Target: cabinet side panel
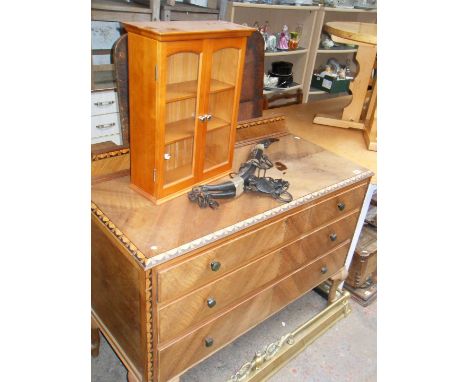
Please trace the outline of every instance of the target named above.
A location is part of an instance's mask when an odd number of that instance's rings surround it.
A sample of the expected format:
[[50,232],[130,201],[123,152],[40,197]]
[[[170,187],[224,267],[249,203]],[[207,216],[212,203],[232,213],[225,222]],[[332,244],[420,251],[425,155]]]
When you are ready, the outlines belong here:
[[132,264],[132,260],[128,258],[119,250],[118,245],[103,232],[99,223],[92,219],[92,247],[91,284],[92,294],[91,298],[92,308],[112,338],[123,352],[125,357],[129,360],[142,375],[144,371],[143,360],[140,316],[141,312],[140,301],[140,283],[139,272],[144,272]]
[[155,184],[153,180],[153,171],[155,167],[155,141],[156,117],[156,60],[157,50],[156,41],[144,37],[129,33],[128,40],[129,84],[130,135],[131,161],[131,183],[151,195],[155,196]]

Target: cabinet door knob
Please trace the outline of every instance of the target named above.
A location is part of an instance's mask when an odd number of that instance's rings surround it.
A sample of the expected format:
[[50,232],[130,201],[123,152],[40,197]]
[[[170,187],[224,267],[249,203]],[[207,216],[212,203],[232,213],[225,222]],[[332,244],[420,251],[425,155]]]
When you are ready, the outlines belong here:
[[216,304],[216,300],[213,298],[211,297],[207,299],[207,304],[209,308],[213,308]]
[[205,340],[205,347],[210,347],[212,346],[214,342],[213,338],[209,337],[206,337]]
[[336,233],[333,233],[329,236],[331,241],[336,241],[337,237]]
[[202,116],[198,116],[198,119],[203,122],[207,119],[207,116],[205,115],[200,115]]
[[207,121],[208,119],[208,121],[212,119],[212,115],[211,114],[207,114],[205,115],[206,119]]
[[327,266],[323,266],[321,269],[321,273],[324,274],[328,272],[328,270]]
[[211,270],[215,272],[219,270],[221,266],[221,263],[217,261],[214,261],[210,263]]
[[337,206],[340,211],[343,211],[344,210],[346,206],[345,203],[341,202],[337,204]]

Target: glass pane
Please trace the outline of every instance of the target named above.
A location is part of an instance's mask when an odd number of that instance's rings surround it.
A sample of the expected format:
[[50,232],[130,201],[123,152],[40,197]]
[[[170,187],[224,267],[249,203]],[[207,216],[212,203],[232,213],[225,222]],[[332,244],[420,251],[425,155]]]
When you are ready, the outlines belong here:
[[206,143],[204,169],[206,171],[228,162],[229,156],[230,136],[232,116],[234,104],[234,89],[237,78],[238,65],[240,50],[233,48],[226,48],[214,52],[212,60],[212,69],[210,81],[210,88],[208,108],[208,113],[211,117],[207,124]]
[[166,99],[165,141],[164,162],[164,186],[178,182],[193,176],[194,168],[194,136],[196,123],[195,119],[197,103],[197,95],[199,71],[199,54],[188,52],[184,52],[169,56],[167,60]]

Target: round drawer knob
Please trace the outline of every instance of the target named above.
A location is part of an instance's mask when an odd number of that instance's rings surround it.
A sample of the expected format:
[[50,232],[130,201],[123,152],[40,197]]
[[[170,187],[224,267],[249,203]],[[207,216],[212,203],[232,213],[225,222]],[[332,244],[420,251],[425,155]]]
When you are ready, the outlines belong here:
[[214,342],[213,338],[209,337],[206,337],[205,340],[205,345],[206,347],[210,347],[212,346]]
[[344,210],[346,206],[345,203],[341,202],[337,204],[337,206],[340,211],[343,211]]
[[221,263],[217,261],[212,261],[214,262],[211,262],[210,266],[212,271],[218,271],[220,269],[221,265]]
[[328,272],[328,270],[327,266],[323,266],[321,269],[321,273],[324,274]]
[[333,233],[329,236],[331,241],[336,241],[337,237],[336,233]]
[[216,304],[216,300],[213,298],[211,297],[207,299],[207,304],[209,308],[213,308]]

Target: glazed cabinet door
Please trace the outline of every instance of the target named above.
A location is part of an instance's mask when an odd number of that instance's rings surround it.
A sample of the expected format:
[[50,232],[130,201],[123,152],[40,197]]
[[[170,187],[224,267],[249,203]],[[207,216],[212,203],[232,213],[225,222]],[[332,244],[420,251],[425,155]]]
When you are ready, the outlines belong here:
[[203,64],[203,40],[196,41],[161,43],[159,55],[161,64],[159,94],[159,124],[157,140],[158,173],[163,177],[158,183],[158,196],[165,196],[188,186],[194,182],[196,175],[196,154],[198,147],[199,138],[198,134],[202,104],[203,82],[201,77]]
[[202,133],[203,149],[201,171],[201,178],[209,178],[212,174],[222,169],[230,169],[232,162],[233,147],[235,139],[235,129],[237,122],[237,117],[244,60],[246,38],[234,38],[230,39],[215,39],[207,41],[209,56],[206,69],[207,85],[207,97],[205,105],[205,119],[200,127]]

